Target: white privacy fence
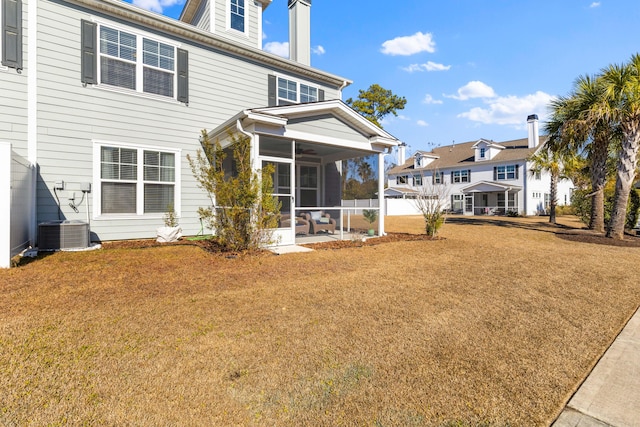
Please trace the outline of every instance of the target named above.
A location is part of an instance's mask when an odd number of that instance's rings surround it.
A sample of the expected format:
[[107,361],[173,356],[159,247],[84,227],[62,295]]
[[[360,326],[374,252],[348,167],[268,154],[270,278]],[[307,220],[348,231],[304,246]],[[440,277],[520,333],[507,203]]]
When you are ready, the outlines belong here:
[[12,149],[10,144],[0,142],[0,206],[3,206],[0,210],[0,268],[9,268],[11,258],[30,245],[30,233],[32,213],[32,205],[34,201],[35,181],[35,170],[27,160],[17,155]]
[[[388,216],[416,215],[422,215],[417,206],[414,199],[395,199],[389,198],[384,200],[385,206],[385,215]],[[359,199],[355,200],[342,200],[342,207],[353,207],[358,209],[351,210],[352,213],[358,214],[362,214],[362,210],[374,207],[378,207],[378,199]]]

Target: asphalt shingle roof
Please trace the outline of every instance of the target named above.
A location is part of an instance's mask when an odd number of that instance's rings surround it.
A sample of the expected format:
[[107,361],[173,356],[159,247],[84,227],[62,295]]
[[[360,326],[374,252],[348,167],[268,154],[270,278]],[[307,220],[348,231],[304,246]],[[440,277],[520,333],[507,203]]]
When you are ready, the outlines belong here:
[[[438,156],[439,158],[432,161],[423,168],[414,169],[414,156],[409,157],[403,165],[396,166],[389,171],[389,174],[396,174],[418,170],[439,170],[468,167],[479,164],[474,160],[475,152],[472,147],[479,141],[475,140],[473,141],[434,148],[431,152],[420,151],[420,153],[430,156]],[[495,157],[490,160],[483,160],[482,164],[500,163],[524,160],[536,151],[542,144],[546,143],[547,137],[540,137],[541,144],[534,148],[529,148],[527,138],[503,142],[498,142],[490,141],[492,144],[504,147]]]

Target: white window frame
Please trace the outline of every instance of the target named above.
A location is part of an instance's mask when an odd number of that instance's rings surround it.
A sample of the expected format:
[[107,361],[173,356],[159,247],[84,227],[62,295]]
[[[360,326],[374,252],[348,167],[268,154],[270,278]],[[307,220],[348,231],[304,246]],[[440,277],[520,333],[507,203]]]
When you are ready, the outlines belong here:
[[483,160],[486,159],[486,148],[484,147],[480,147],[479,152],[479,158]]
[[239,30],[232,27],[232,0],[228,0],[226,3],[226,26],[228,31],[230,31],[247,36],[248,36],[249,26],[248,18],[249,14],[249,7],[253,0],[244,0],[244,23],[243,28],[244,26],[244,31]]
[[470,175],[469,170],[465,169],[463,170],[459,170],[453,171],[453,183],[466,183],[470,182]]
[[423,184],[423,176],[420,174],[414,174],[413,179],[414,177],[414,186],[422,186]]
[[[304,101],[307,102],[317,102],[318,100],[320,89],[319,87],[288,77],[289,76],[276,75],[276,93],[277,105],[286,105],[297,104],[302,103],[301,98],[302,97],[301,92],[303,86],[310,89],[314,89],[316,93],[314,101]],[[296,84],[296,99],[295,101],[288,98],[284,98],[280,97],[280,82],[281,80]]]
[[396,176],[396,185],[404,185],[408,184],[408,175],[400,175]]
[[[111,22],[98,19],[92,19],[97,25],[96,32],[97,56],[97,77],[99,82],[96,87],[106,90],[131,94],[160,100],[177,102],[178,90],[177,50],[181,47],[181,43],[146,32],[116,24]],[[136,36],[136,89],[134,90],[101,82],[101,58],[102,57],[100,36],[102,27],[105,27],[130,34]],[[167,45],[172,46],[174,50],[173,85],[173,96],[171,97],[144,91],[144,67],[160,70],[164,72],[168,72],[168,70],[143,64],[143,40],[145,39]],[[130,62],[121,58],[117,58],[107,55],[103,55],[125,62]]]
[[[144,151],[151,151],[167,153],[172,153],[175,157],[174,202],[173,207],[177,216],[181,217],[181,149],[158,146],[125,143],[100,140],[93,140],[93,220],[100,220],[127,219],[151,219],[162,218],[165,213],[144,213],[144,185],[150,181],[144,181]],[[137,177],[135,181],[136,185],[136,213],[110,214],[102,214],[102,207],[101,198],[102,194],[101,159],[101,147],[111,147],[137,150]],[[161,184],[168,184],[165,182],[157,182]]]
[[[517,179],[516,176],[516,171],[517,165],[502,165],[496,167],[496,180],[498,181],[513,180]],[[512,171],[509,171],[509,168],[512,168]]]
[[440,171],[436,171],[434,172],[433,173],[433,183],[436,184],[444,184],[444,173]]

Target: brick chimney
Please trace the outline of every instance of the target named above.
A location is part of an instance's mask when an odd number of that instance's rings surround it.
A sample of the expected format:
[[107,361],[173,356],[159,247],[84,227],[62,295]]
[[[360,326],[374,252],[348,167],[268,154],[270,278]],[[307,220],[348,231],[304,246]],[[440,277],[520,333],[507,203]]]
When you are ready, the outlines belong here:
[[538,116],[534,114],[527,117],[528,137],[528,148],[536,148],[539,143],[539,131]]
[[311,0],[288,0],[289,16],[289,58],[304,65],[310,65],[311,48],[310,31],[310,14]]

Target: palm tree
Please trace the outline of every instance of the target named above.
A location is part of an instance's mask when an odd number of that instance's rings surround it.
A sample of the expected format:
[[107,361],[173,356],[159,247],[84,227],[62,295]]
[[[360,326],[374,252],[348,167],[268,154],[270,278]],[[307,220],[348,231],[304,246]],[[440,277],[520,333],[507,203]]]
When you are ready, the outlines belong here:
[[640,145],[640,54],[635,54],[628,63],[621,65],[611,65],[602,72],[602,79],[604,86],[604,98],[599,110],[602,116],[619,124],[622,137],[616,171],[616,181],[614,203],[609,226],[607,232],[607,236],[619,240],[623,239],[628,200],[635,176]]
[[549,222],[555,224],[556,222],[557,192],[558,181],[564,178],[575,163],[575,155],[568,150],[561,150],[557,140],[560,134],[552,134],[547,144],[528,158],[529,161],[533,163],[531,171],[535,173],[542,172],[549,172],[551,177],[550,190]]
[[555,150],[569,150],[575,153],[586,152],[592,191],[591,195],[592,199],[589,228],[599,232],[604,232],[604,188],[607,177],[607,163],[611,143],[615,129],[614,123],[599,113],[599,108],[604,98],[604,86],[601,78],[587,75],[579,77],[574,84],[574,88],[569,97],[559,97],[551,103],[552,116],[546,127],[547,134],[557,136],[551,139],[550,149]]

